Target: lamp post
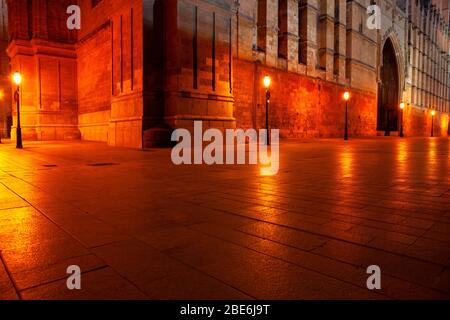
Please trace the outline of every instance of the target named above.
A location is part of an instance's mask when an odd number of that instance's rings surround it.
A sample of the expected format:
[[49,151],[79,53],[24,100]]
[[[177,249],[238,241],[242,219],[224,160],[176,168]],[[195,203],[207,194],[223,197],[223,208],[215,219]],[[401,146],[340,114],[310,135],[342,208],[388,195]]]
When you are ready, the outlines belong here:
[[270,94],[270,90],[271,80],[270,76],[266,75],[263,80],[264,86],[266,90],[266,128],[267,132],[266,139],[266,145],[270,145],[269,134],[269,118],[268,111],[269,113]]
[[16,90],[14,96],[16,102],[17,108],[17,117],[16,138],[16,147],[17,149],[21,149],[23,148],[22,141],[22,136],[20,118],[20,94],[19,96],[20,90],[20,85],[22,81],[22,76],[19,72],[15,72],[13,75],[13,82],[14,82],[16,86]]
[[403,126],[403,119],[404,113],[405,103],[401,102],[399,107],[400,107],[401,118],[400,121],[400,137],[402,138],[404,137]]
[[431,129],[431,137],[434,137],[434,118],[436,113],[435,110],[432,110],[431,113],[432,118]]
[[350,93],[347,91],[345,91],[343,97],[345,101],[345,125],[344,140],[348,141],[348,101],[350,98]]
[[450,136],[450,112],[448,115],[448,122],[447,131],[447,135]]

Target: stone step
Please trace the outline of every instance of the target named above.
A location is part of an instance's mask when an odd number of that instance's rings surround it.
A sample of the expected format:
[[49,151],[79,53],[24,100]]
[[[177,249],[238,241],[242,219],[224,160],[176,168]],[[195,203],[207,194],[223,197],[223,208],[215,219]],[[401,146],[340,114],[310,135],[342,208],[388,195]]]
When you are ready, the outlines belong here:
[[[390,136],[399,136],[400,134],[400,132],[398,131],[390,131]],[[385,136],[385,131],[383,130],[378,130],[377,132],[377,136]]]

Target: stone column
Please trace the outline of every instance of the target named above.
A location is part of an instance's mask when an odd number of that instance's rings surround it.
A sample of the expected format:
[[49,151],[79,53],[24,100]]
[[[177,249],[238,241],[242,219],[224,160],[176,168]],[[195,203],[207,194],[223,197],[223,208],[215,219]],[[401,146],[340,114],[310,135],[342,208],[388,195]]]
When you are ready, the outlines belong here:
[[46,39],[48,38],[47,21],[47,0],[34,0],[32,4],[32,8],[33,18],[32,22],[33,24],[33,38]]
[[318,49],[319,45],[317,42],[317,29],[316,25],[317,17],[320,13],[319,4],[318,0],[304,0],[306,4],[307,30],[307,74],[312,75],[316,75],[316,68],[318,61]]
[[7,3],[9,15],[9,20],[8,18],[9,23],[8,27],[11,38],[10,40],[17,39],[29,39],[29,23],[28,25],[29,20],[28,18],[29,14],[28,9],[27,0],[8,0]]
[[269,66],[276,67],[278,64],[278,0],[267,0],[267,16],[266,39],[266,64]]
[[424,89],[423,82],[423,60],[424,56],[423,55],[423,33],[420,29],[418,32],[418,85],[418,102],[419,106],[423,106],[423,87]]
[[335,37],[336,37],[335,41],[334,60],[334,71],[338,78],[340,83],[345,83],[346,53],[346,0],[339,0],[339,14],[338,18],[335,22],[334,29]]
[[[77,124],[77,71],[76,50],[75,45],[69,44],[67,39],[55,39],[50,43],[47,37],[46,22],[48,18],[47,1],[41,0],[33,0],[29,6],[29,1],[18,0],[7,2],[11,9],[10,21],[12,38],[7,50],[11,63],[12,71],[18,70],[22,73],[23,81],[20,94],[21,104],[21,111],[22,133],[24,140],[60,140],[79,139],[80,135]],[[51,19],[60,19],[66,16],[64,3],[55,0],[52,4],[59,16]],[[15,139],[15,130],[13,126],[12,138]],[[13,116],[14,126],[16,125],[17,117]]]
[[321,42],[322,40],[321,46],[319,50],[319,58],[324,61],[320,61],[320,66],[325,67],[326,73],[326,80],[334,80],[334,33],[335,23],[334,19],[335,9],[335,0],[323,0],[321,6]]
[[290,71],[297,71],[298,66],[299,48],[299,15],[298,4],[299,0],[287,0],[288,2],[287,11],[288,15],[287,28],[287,69]]

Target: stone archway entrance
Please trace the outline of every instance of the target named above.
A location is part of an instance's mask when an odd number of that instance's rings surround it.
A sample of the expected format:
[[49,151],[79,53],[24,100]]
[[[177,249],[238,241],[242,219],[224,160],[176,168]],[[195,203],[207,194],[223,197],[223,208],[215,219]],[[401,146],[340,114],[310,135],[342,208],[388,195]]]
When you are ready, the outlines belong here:
[[385,135],[389,135],[391,131],[398,131],[398,119],[399,89],[399,79],[398,66],[394,48],[391,40],[387,39],[383,48],[382,55],[382,63],[380,75],[381,77],[381,82],[378,89],[378,103],[377,126],[377,130],[381,131],[385,131]]

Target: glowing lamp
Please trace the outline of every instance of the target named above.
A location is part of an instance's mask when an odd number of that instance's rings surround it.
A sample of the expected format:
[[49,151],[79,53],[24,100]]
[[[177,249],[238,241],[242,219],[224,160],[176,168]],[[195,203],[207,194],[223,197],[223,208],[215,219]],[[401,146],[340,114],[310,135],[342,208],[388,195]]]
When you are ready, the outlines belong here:
[[400,109],[402,109],[402,111],[405,107],[405,103],[401,102],[403,103],[400,103]]
[[271,80],[270,76],[265,76],[263,81],[264,85],[265,88],[268,89],[269,89],[271,84]]
[[347,91],[346,91],[343,96],[344,100],[347,101],[350,99],[350,93]]
[[13,75],[13,79],[14,83],[18,86],[21,84],[22,80],[22,76],[19,72],[15,72]]
[[431,113],[432,116],[435,116],[436,112],[435,110],[432,110]]

